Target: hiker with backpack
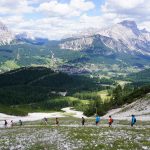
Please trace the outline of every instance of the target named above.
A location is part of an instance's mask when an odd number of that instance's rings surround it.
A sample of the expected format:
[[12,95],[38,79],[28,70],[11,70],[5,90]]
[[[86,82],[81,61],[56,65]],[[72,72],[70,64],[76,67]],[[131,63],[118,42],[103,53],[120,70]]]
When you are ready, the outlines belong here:
[[132,128],[136,122],[136,120],[135,115],[132,115],[131,124]]
[[46,117],[42,120],[44,120],[45,125],[48,125],[48,119]]
[[22,120],[19,120],[19,125],[22,126],[23,124]]
[[11,121],[11,127],[15,126],[14,125],[14,123],[12,119]]
[[113,120],[111,116],[109,116],[109,120],[108,121],[109,127],[112,127]]
[[8,123],[5,119],[4,121],[4,125],[6,129],[8,124]]
[[97,114],[96,117],[96,127],[100,121],[100,118]]
[[82,126],[84,126],[85,122],[85,118],[83,116],[82,118]]
[[56,125],[59,126],[59,121],[57,117],[56,120]]

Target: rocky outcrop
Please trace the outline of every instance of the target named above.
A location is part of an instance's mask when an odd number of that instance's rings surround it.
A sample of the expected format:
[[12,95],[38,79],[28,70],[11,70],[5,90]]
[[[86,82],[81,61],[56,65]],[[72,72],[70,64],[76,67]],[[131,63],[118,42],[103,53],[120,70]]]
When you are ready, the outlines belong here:
[[0,24],[0,45],[4,45],[9,44],[12,42],[15,37],[11,31],[5,26],[7,25],[4,25],[1,21]]

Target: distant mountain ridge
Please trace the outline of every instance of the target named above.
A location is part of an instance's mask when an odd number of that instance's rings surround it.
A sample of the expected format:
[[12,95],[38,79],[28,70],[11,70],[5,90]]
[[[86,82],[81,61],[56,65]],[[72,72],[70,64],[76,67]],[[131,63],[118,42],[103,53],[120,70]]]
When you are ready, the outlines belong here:
[[129,53],[133,55],[139,55],[150,56],[150,32],[143,30],[138,29],[138,28],[135,22],[133,21],[128,21],[126,20],[124,21],[112,26],[93,33],[93,35],[92,36],[90,32],[90,36],[79,36],[78,38],[74,38],[67,40],[66,40],[60,44],[60,47],[63,49],[78,50],[84,50],[87,48],[88,48],[92,47],[95,40],[95,39],[96,34],[99,39],[99,41],[97,38],[97,43],[101,41],[108,48],[113,50],[113,52],[118,53],[124,53],[128,54]]
[[126,20],[107,28],[101,29],[95,28],[85,29],[84,31],[80,31],[75,35],[69,35],[64,39],[57,41],[51,41],[45,38],[35,37],[30,34],[25,32],[17,34],[12,32],[2,23],[0,23],[0,73],[1,73],[17,68],[29,66],[42,66],[51,67],[57,70],[71,74],[93,74],[93,72],[96,77],[100,73],[110,76],[115,76],[120,74],[124,76],[128,73],[132,73],[132,71],[144,69],[150,67],[150,33],[146,29],[140,30],[134,21]]
[[15,43],[24,42],[38,45],[43,44],[45,44],[48,40],[47,38],[43,38],[31,36],[33,35],[26,32],[20,33],[13,33],[4,23],[0,22],[0,45],[8,45],[12,43],[13,44]]
[[[100,44],[104,45],[108,48],[107,49],[111,50],[110,53],[122,53],[136,55],[141,55],[150,57],[150,32],[149,32],[145,29],[142,30],[138,29],[137,24],[133,21],[131,21],[125,20],[121,22],[110,27],[102,29],[90,29],[89,31],[85,32],[81,32],[77,35],[74,35],[74,37],[67,38],[63,40],[59,41],[59,45],[60,49],[66,49],[70,50],[79,51],[89,49],[93,49],[94,46],[95,48],[95,44],[100,46]],[[5,44],[9,44],[14,40],[18,42],[22,42],[34,44],[40,45],[38,44],[44,44],[49,41],[46,38],[34,37],[30,34],[23,32],[25,33],[16,34],[16,35],[9,30],[1,21],[0,24],[0,44],[5,45]],[[100,51],[97,46],[96,46],[98,51]]]

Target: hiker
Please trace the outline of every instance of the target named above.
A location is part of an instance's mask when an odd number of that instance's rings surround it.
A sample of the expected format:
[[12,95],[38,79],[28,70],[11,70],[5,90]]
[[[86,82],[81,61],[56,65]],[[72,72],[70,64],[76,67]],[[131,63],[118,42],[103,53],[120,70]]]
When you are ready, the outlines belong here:
[[56,120],[56,125],[59,126],[59,121],[57,117]]
[[8,123],[5,119],[4,121],[4,125],[6,129],[8,124]]
[[134,115],[132,115],[131,124],[132,128],[136,122],[136,119]]
[[11,127],[15,126],[14,125],[13,120],[11,120]]
[[100,121],[100,118],[97,114],[96,117],[96,127]]
[[84,126],[85,122],[85,118],[83,116],[82,118],[82,126]]
[[21,120],[19,120],[19,125],[22,126],[23,124]]
[[48,124],[48,120],[45,116],[44,121],[46,126]]
[[111,116],[109,116],[109,120],[108,121],[109,127],[111,127],[113,122],[113,120]]

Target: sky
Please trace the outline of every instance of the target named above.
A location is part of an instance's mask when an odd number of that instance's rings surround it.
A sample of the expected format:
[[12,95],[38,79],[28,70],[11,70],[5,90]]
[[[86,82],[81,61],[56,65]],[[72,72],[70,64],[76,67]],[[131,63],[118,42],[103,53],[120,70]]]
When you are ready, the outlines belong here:
[[150,32],[150,0],[0,0],[0,21],[7,25],[14,33],[18,33],[27,32],[29,35],[39,37],[45,37],[51,39],[60,39],[66,36],[66,35],[70,35],[75,34],[83,30],[87,30],[90,28],[104,28],[115,24],[124,20],[131,20],[135,21],[140,29],[145,28]]

